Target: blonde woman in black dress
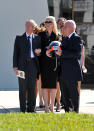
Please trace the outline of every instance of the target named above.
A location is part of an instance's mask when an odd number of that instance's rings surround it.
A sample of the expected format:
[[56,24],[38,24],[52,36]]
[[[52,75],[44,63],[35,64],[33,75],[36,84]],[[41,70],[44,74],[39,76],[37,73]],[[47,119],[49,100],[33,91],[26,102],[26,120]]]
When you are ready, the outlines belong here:
[[41,54],[40,63],[41,72],[42,88],[43,94],[45,106],[45,112],[50,112],[48,111],[54,112],[54,105],[56,94],[56,85],[58,78],[58,70],[54,71],[54,69],[56,65],[56,60],[49,55],[47,49],[47,48],[52,41],[55,41],[59,39],[58,37],[58,33],[56,24],[55,17],[51,16],[48,16],[45,21],[45,25],[46,29],[45,31],[39,33],[39,34],[41,38],[41,50],[42,50]]

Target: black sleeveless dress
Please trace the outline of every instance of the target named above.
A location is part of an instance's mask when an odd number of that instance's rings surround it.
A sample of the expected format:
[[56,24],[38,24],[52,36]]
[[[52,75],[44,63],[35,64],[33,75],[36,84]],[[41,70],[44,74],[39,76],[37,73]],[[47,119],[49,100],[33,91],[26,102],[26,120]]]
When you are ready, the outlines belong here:
[[56,59],[54,58],[50,58],[47,56],[46,55],[46,49],[47,51],[46,47],[50,45],[49,44],[53,41],[55,41],[59,39],[58,36],[57,37],[53,31],[49,37],[49,35],[47,31],[43,31],[45,32],[40,32],[39,35],[41,38],[41,46],[42,52],[40,58],[40,68],[41,76],[42,84],[42,88],[55,89],[56,87],[56,83],[58,79],[58,70],[54,71],[54,70],[56,66]]

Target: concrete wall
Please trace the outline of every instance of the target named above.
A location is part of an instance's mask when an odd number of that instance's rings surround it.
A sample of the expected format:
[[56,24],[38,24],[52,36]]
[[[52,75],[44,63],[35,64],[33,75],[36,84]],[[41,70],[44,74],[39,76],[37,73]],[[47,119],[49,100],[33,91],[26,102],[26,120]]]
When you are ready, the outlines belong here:
[[15,36],[18,34],[20,34],[24,33],[24,27],[25,21],[29,18],[31,18],[35,20],[38,24],[41,23],[48,14],[48,9],[47,0],[0,0],[0,90],[13,90],[18,88],[17,79],[17,78],[13,72],[12,65],[13,49]]

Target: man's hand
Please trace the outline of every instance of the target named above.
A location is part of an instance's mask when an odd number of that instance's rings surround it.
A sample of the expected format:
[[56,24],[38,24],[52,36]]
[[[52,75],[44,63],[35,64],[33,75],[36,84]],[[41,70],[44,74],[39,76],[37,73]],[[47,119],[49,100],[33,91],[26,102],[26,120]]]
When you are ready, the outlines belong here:
[[18,75],[18,68],[13,68],[15,74]]
[[41,52],[41,49],[35,49],[34,53],[35,52],[38,56]]
[[56,51],[56,54],[59,56],[61,56],[62,52],[58,51]]
[[46,55],[49,57],[51,57],[51,56],[48,51],[46,51]]
[[87,69],[83,64],[82,69],[83,73],[87,73]]

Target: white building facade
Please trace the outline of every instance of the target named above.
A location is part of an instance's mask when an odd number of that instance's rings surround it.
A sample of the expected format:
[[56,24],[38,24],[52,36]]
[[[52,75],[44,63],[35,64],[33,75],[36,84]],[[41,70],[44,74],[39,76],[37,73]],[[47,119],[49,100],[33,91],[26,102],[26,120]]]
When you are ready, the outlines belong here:
[[24,29],[25,21],[30,18],[33,19],[39,24],[43,21],[44,21],[45,17],[48,16],[48,9],[47,0],[11,0],[5,1],[7,0],[0,0],[0,90],[13,90],[18,89],[17,77],[16,76],[13,71],[12,65],[13,59],[13,50],[14,42],[16,35],[20,35],[20,34],[24,33],[25,30]]

